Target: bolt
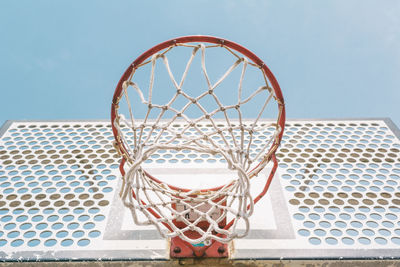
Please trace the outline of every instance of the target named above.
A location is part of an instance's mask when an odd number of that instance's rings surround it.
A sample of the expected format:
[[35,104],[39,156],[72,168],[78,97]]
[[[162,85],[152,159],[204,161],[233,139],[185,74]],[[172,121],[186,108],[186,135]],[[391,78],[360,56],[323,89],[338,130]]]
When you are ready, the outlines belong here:
[[225,251],[225,247],[224,246],[220,246],[218,249],[218,253],[223,254]]
[[181,248],[179,247],[175,247],[173,251],[175,252],[173,253],[177,253],[177,254],[181,252]]

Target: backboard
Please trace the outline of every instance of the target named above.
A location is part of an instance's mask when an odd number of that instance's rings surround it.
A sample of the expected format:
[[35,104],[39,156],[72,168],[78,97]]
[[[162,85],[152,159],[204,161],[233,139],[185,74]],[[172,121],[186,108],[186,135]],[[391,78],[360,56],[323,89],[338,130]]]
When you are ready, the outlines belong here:
[[[285,134],[277,154],[279,167],[268,194],[255,208],[255,212],[251,219],[251,230],[246,238],[234,240],[230,261],[257,260],[289,260],[398,259],[400,255],[400,133],[390,119],[338,119],[334,120],[287,120]],[[109,121],[7,121],[0,130],[0,261],[10,262],[21,261],[127,261],[164,261],[168,259],[168,242],[160,237],[157,231],[152,227],[135,226],[127,209],[122,204],[118,194],[121,181],[118,166],[119,157],[112,145],[113,137]],[[189,153],[157,154],[147,161],[144,168],[161,175],[173,175],[178,179],[190,180],[193,174],[217,179],[227,174],[214,169],[218,165],[208,163],[207,159],[194,157]],[[255,144],[261,144],[263,139],[260,133]],[[251,190],[258,189],[256,180]],[[258,178],[262,185],[263,173]]]

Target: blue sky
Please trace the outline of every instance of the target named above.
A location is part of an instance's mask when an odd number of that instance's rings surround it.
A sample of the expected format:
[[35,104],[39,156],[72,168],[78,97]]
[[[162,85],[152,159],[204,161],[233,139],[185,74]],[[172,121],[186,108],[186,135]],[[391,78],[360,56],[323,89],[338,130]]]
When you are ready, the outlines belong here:
[[274,1],[231,0],[207,1],[89,1],[0,1],[0,91],[0,124],[6,120],[89,119],[108,119],[112,95],[119,79],[126,67],[146,49],[160,42],[177,36],[199,34],[219,36],[242,44],[254,52],[267,63],[279,81],[285,98],[288,118],[329,118],[390,117],[400,127],[400,2],[396,0],[376,1],[335,0]]

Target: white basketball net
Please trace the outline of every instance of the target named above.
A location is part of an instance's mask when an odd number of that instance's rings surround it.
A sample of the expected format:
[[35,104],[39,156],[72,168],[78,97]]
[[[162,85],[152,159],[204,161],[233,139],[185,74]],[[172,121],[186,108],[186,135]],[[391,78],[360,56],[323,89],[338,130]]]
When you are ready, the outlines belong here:
[[[163,237],[178,237],[193,244],[214,240],[226,243],[233,239],[245,236],[249,230],[249,218],[253,211],[253,199],[250,193],[250,179],[265,167],[275,149],[275,141],[281,130],[276,120],[271,123],[261,122],[260,119],[267,105],[277,100],[262,69],[247,59],[238,55],[226,46],[219,45],[225,48],[237,58],[233,65],[213,84],[206,72],[205,54],[207,49],[218,45],[191,44],[177,44],[160,53],[154,54],[149,61],[135,67],[128,80],[123,83],[123,93],[120,99],[124,98],[129,110],[128,120],[122,113],[117,115],[114,124],[119,133],[120,141],[127,151],[120,151],[127,161],[121,194],[124,204],[131,210],[134,221],[139,225],[155,225]],[[213,157],[222,158],[226,161],[227,167],[237,173],[230,183],[213,190],[202,191],[195,189],[186,191],[152,179],[142,168],[142,163],[159,150],[181,151],[188,150],[198,153],[206,153]],[[166,104],[153,103],[152,98],[156,63],[162,61],[176,92]],[[183,89],[185,78],[198,51],[201,51],[201,66],[208,88],[196,96],[188,95]],[[221,83],[240,65],[242,69],[239,81],[237,102],[233,105],[224,106],[215,93]],[[167,52],[178,46],[192,47],[192,52],[181,79],[177,81],[171,70],[167,57]],[[250,95],[242,100],[242,84],[248,67],[259,68],[266,81]],[[240,107],[257,97],[266,97],[257,117],[250,123],[243,121]],[[134,80],[133,73],[144,64],[152,64],[147,98]],[[139,121],[134,118],[130,99],[128,93],[132,88],[148,110],[145,118]],[[271,132],[262,148],[255,152],[252,145],[254,132]],[[211,95],[219,108],[210,111],[200,103],[201,98]],[[184,112],[192,105],[196,105],[203,114],[196,118],[189,118]],[[181,110],[175,109],[172,105],[179,95],[187,99],[187,103]],[[230,229],[222,229],[219,225],[227,217],[235,219]],[[234,123],[229,119],[228,110],[236,110],[237,117]],[[159,113],[155,120],[149,120],[149,112],[157,109]],[[174,115],[166,121],[163,117],[166,111],[172,111]],[[238,231],[237,227],[238,221],[244,221],[245,230]],[[214,119],[217,114],[223,114],[223,122]],[[196,237],[185,235],[188,231],[197,233]],[[211,126],[206,129],[202,127],[205,123]],[[182,127],[176,127],[178,121]]]

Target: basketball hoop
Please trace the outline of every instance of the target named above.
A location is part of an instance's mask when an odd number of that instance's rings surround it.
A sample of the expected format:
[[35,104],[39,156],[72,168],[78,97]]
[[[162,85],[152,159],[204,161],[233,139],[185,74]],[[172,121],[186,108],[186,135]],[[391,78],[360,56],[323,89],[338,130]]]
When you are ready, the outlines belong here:
[[[208,36],[186,36],[167,41],[157,45],[141,55],[130,65],[121,78],[116,88],[112,103],[111,122],[117,150],[121,156],[120,170],[123,176],[123,185],[120,194],[125,206],[129,208],[135,223],[139,225],[154,225],[163,237],[171,239],[171,256],[178,257],[203,256],[213,257],[226,256],[228,252],[226,244],[233,239],[247,236],[249,229],[249,218],[253,211],[253,207],[267,192],[277,167],[275,155],[283,134],[285,123],[285,110],[283,97],[277,81],[266,65],[254,54],[242,46],[224,39]],[[212,162],[222,162],[227,169],[232,170],[235,174],[225,184],[211,188],[182,188],[176,184],[171,184],[161,176],[157,178],[144,168],[144,163],[160,151],[168,151],[172,153],[186,152],[201,155]],[[258,175],[269,163],[273,165],[270,169],[264,187],[255,198],[250,193],[251,179]],[[186,64],[182,65],[182,75],[179,81],[174,77],[178,67],[172,65],[171,58],[179,58],[186,53],[189,59]],[[207,71],[207,66],[214,68],[225,60],[231,63],[215,81]],[[185,87],[192,68],[197,62],[202,74],[197,83],[190,87]],[[246,74],[255,72],[261,83],[250,92],[247,91]],[[222,84],[236,73],[238,77],[237,89],[222,90]],[[252,145],[254,134],[261,132],[265,138],[265,145],[260,149],[255,149]],[[258,112],[250,123],[243,119],[247,111],[256,109],[256,103],[261,103]],[[136,76],[147,72],[149,83],[146,92]],[[271,107],[273,119],[266,121],[262,119]],[[165,76],[160,90],[157,78],[158,73]],[[135,111],[144,111],[144,119],[138,121]],[[162,103],[156,98],[169,93],[169,97]],[[221,99],[221,94],[233,101],[227,104]],[[240,221],[245,227],[245,231],[239,231],[237,226]],[[218,59],[216,52],[222,53],[225,59]],[[215,64],[207,64],[213,59],[217,60]],[[172,89],[167,90],[166,80]],[[208,50],[212,56],[211,60],[207,55]],[[182,106],[176,105],[181,100]]]

